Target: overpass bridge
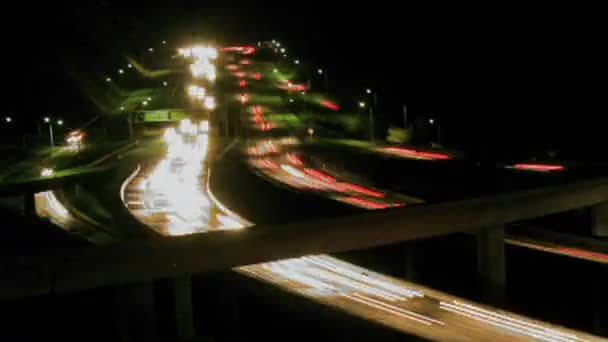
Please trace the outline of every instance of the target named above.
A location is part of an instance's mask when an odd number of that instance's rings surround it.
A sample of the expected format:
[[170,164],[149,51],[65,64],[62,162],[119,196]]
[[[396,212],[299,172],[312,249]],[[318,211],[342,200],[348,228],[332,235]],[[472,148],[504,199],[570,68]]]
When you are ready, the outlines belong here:
[[[504,245],[504,225],[510,223],[583,207],[591,207],[600,212],[608,196],[608,178],[598,178],[569,184],[519,192],[437,204],[426,204],[368,212],[358,215],[282,225],[261,225],[249,230],[223,231],[206,234],[124,243],[109,246],[95,247],[36,256],[23,256],[0,262],[0,297],[4,300],[71,292],[127,284],[151,282],[165,278],[188,279],[184,276],[297,257],[362,249],[405,241],[416,240],[459,232],[473,232],[477,233],[479,271],[489,287],[500,289],[506,285]],[[600,340],[596,337],[564,329],[557,329],[562,335],[550,336],[543,340]],[[444,309],[456,310],[464,314],[472,314],[467,306],[442,301]],[[428,330],[416,330],[416,335],[431,338],[439,338]],[[489,315],[486,311],[475,307],[475,315]],[[425,321],[430,324],[441,325],[434,321]],[[327,260],[315,260],[322,265]],[[507,315],[507,320],[515,317]]]

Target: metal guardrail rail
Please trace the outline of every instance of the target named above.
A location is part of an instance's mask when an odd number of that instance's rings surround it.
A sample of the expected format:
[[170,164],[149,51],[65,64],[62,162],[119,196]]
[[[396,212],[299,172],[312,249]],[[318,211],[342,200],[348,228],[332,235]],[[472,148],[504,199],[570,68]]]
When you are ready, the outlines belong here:
[[0,261],[0,299],[7,299],[83,290],[188,274],[193,274],[313,254],[342,252],[471,230],[498,224],[524,220],[597,204],[608,200],[608,177],[524,191],[444,203],[419,205],[371,212],[352,216],[301,222],[284,225],[261,225],[252,230],[231,231],[124,243],[105,247],[93,247],[48,254],[22,256]]

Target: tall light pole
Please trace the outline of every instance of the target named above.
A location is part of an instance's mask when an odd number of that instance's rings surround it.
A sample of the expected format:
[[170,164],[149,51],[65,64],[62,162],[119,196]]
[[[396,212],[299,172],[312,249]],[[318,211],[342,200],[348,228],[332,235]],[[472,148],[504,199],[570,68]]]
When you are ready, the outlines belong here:
[[324,78],[325,85],[326,95],[329,95],[329,90],[328,75],[327,71],[319,68],[317,71],[318,74],[323,76]]
[[[54,143],[53,124],[51,118],[47,117],[45,117],[43,121],[49,125],[49,133],[50,143],[51,147],[54,147]],[[63,120],[57,120],[57,124],[58,126],[62,126],[63,124]]]
[[441,135],[440,126],[438,122],[434,119],[432,118],[428,121],[430,125],[436,126],[437,138],[437,144],[441,144]]
[[365,91],[367,95],[373,95],[373,101],[372,105],[369,106],[370,118],[370,131],[371,129],[370,136],[371,140],[373,143],[375,139],[374,120],[374,113],[373,113],[377,108],[377,92],[369,88],[365,88],[367,89]]
[[48,123],[49,127],[49,130],[50,144],[52,148],[54,146],[53,131],[52,124],[49,117],[45,117],[44,120],[45,123]]
[[[370,141],[373,142],[375,141],[374,119],[373,107],[374,106],[369,106],[369,117],[370,137]],[[362,101],[360,102],[359,103],[359,107],[363,109],[364,108],[366,107],[366,103]]]

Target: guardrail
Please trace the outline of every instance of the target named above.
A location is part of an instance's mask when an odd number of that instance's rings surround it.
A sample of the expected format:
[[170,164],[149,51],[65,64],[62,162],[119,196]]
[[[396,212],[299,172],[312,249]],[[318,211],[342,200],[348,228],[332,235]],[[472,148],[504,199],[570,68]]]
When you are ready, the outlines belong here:
[[125,197],[124,193],[126,188],[131,182],[139,173],[141,170],[141,164],[138,163],[137,167],[125,180],[121,185],[120,191],[120,195],[122,203],[127,207],[127,203],[125,201]]
[[60,292],[67,292],[189,274],[193,274],[312,254],[342,252],[466,231],[494,225],[528,219],[602,203],[608,199],[608,177],[562,185],[472,199],[436,204],[428,204],[370,212],[352,216],[294,223],[285,225],[261,225],[249,230],[229,231],[137,242],[130,242],[104,247],[95,247],[34,256],[22,256],[0,262],[0,298],[16,298]]

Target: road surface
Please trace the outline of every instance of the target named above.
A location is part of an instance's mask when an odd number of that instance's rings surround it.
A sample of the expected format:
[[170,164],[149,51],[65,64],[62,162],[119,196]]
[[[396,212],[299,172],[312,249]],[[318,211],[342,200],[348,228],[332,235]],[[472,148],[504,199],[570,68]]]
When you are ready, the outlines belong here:
[[[592,341],[594,337],[543,323],[483,306],[411,283],[385,276],[326,255],[318,255],[241,267],[234,270],[238,272],[324,304],[333,306],[365,318],[379,322],[395,329],[426,338],[448,340],[486,340],[523,341],[533,339],[548,341]],[[134,178],[127,187],[125,200],[135,217],[164,235],[176,235],[207,232],[212,230],[244,228],[252,224],[218,204],[206,187],[204,164],[207,132],[198,132],[195,138],[185,136],[176,130],[175,135],[167,140],[169,153],[153,167]],[[273,170],[282,174],[274,180],[284,177],[290,181],[295,177],[295,185],[310,186],[338,198],[352,197],[359,199],[351,204],[367,208],[376,208],[407,203],[407,198],[344,181],[325,174],[305,173],[308,168],[295,159],[291,151],[284,155],[277,154],[272,161],[292,162],[293,170],[279,167]],[[224,224],[213,216],[221,215],[229,218],[228,224]],[[299,173],[313,175],[311,179],[303,179]],[[179,157],[180,163],[171,162]]]

